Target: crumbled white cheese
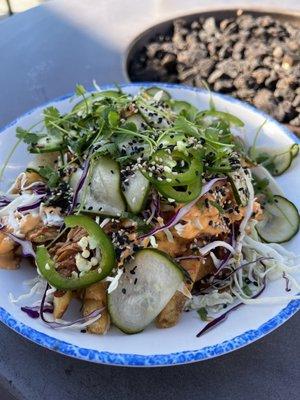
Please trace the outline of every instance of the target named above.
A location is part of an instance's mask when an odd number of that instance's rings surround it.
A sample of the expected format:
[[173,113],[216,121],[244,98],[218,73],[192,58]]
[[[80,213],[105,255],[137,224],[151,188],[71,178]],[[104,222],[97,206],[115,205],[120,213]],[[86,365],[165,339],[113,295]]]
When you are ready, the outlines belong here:
[[89,258],[90,254],[90,251],[86,249],[84,249],[81,254],[84,259],[85,257],[85,259]]
[[84,236],[79,240],[78,244],[82,249],[86,249],[88,246],[89,242],[87,237],[85,236]]
[[92,250],[96,249],[98,245],[98,244],[95,238],[94,238],[90,236],[88,236],[88,240],[89,248]]
[[90,261],[91,265],[94,266],[98,265],[99,261],[96,257],[92,257]]
[[84,259],[80,253],[78,253],[77,255],[76,253],[75,259],[76,265],[77,267],[80,272],[85,271],[89,271],[92,267],[91,263],[88,260]]

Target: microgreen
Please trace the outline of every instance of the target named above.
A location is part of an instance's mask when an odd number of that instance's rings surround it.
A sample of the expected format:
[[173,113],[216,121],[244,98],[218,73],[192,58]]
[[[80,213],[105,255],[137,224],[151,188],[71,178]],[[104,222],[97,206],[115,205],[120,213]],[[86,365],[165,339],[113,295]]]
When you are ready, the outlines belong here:
[[50,188],[55,188],[58,184],[60,180],[59,173],[52,168],[48,166],[41,166],[37,171],[40,176],[46,180],[49,187]]
[[202,321],[204,321],[204,322],[209,320],[208,317],[208,313],[206,309],[207,308],[202,307],[201,308],[197,310],[197,312]]

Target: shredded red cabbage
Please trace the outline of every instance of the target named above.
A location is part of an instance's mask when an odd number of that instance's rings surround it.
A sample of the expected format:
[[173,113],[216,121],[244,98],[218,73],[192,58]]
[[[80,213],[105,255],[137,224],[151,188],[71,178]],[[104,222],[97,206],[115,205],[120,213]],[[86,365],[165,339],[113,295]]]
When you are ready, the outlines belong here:
[[156,217],[160,216],[160,203],[159,196],[156,190],[153,190],[152,195],[152,197],[150,205],[151,214],[152,214]]
[[40,310],[40,315],[43,322],[47,324],[50,328],[55,329],[59,329],[73,326],[76,324],[82,324],[87,322],[93,318],[94,318],[100,315],[101,313],[105,308],[106,307],[100,308],[102,309],[95,310],[89,314],[83,317],[81,317],[75,320],[63,323],[61,322],[54,321],[52,322],[45,319],[44,313],[47,312],[47,306],[46,308],[45,303],[47,292],[47,291],[50,287],[48,283],[47,284],[41,301]]
[[41,182],[38,182],[34,184],[29,188],[31,189],[33,193],[40,195],[44,195],[47,194],[47,188],[46,184],[45,184]]
[[[27,306],[23,306],[22,305],[21,310],[27,314],[30,318],[35,319],[39,318],[40,314],[39,312],[40,308],[40,306],[33,306],[31,307]],[[44,308],[43,312],[48,313],[53,313],[53,306],[52,308],[48,306]]]
[[[261,262],[265,260],[270,260],[274,258],[270,257],[264,257],[264,256],[256,259],[256,260],[239,265],[236,269],[233,270],[229,270],[229,268],[224,267],[222,270],[228,269],[230,272],[222,277],[218,277],[218,276],[221,271],[220,268],[217,272],[217,273],[213,275],[218,278],[218,282],[222,282],[226,280],[232,275],[239,270],[248,266],[255,263]],[[195,294],[205,294],[204,292],[208,289],[215,285],[215,284],[214,280],[213,282],[204,288],[194,293]]]
[[16,209],[20,212],[23,212],[32,210],[38,208],[42,202],[42,199],[40,199],[35,202],[31,204],[24,206],[19,207]]
[[87,177],[90,165],[90,158],[87,158],[85,161],[83,168],[82,174],[80,178],[74,193],[74,195],[71,207],[69,213],[71,213],[74,209],[76,206],[78,199],[78,197],[79,193],[83,186],[86,178]]
[[6,206],[11,203],[12,199],[11,200],[8,196],[4,195],[1,195],[0,198],[0,208],[2,208]]
[[103,308],[96,310],[93,311],[87,315],[79,318],[75,320],[71,321],[65,322],[64,323],[55,321],[51,322],[44,320],[50,328],[55,329],[59,329],[69,327],[71,327],[77,324],[83,324],[87,322],[96,317],[100,316],[103,310],[104,310],[104,306]]
[[[203,334],[219,324],[220,323],[226,320],[229,313],[237,309],[241,306],[245,304],[244,303],[240,302],[222,314],[218,317],[214,319],[204,326],[204,327],[195,337],[199,337],[203,335]],[[264,278],[263,283],[263,284],[261,288],[256,294],[251,297],[251,299],[254,299],[260,296],[265,289],[266,285],[265,280]]]
[[173,217],[164,225],[160,227],[156,227],[146,234],[143,235],[138,238],[142,239],[155,234],[166,229],[169,229],[175,225],[181,220],[184,215],[188,213],[188,212],[198,200],[212,188],[215,183],[222,180],[224,181],[227,178],[215,178],[205,184],[202,189],[201,192],[198,197],[191,202],[187,204],[183,207],[179,209]]
[[[227,249],[227,254],[224,258],[221,263],[218,267],[214,274],[215,275],[217,275],[220,271],[226,267],[228,263],[231,258],[231,251],[230,253]],[[233,248],[235,245],[236,240],[235,237],[235,233],[234,224],[232,224],[230,239],[229,243]]]

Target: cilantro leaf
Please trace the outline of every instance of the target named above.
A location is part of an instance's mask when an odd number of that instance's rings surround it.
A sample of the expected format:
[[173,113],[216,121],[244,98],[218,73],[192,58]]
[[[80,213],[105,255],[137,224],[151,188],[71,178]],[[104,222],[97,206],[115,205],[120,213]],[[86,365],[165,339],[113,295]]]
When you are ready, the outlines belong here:
[[51,122],[53,122],[57,121],[60,117],[60,113],[56,107],[51,106],[47,108],[46,108],[43,113],[44,115],[44,121],[45,125],[49,130],[49,127],[52,131],[53,127],[51,124]]
[[22,140],[24,143],[29,144],[36,144],[41,137],[41,135],[36,134],[20,127],[17,127],[16,130],[16,137]]
[[199,309],[198,308],[197,312],[202,321],[208,321],[208,313],[206,309],[206,308],[203,307]]
[[115,111],[109,111],[108,116],[108,121],[110,128],[117,128],[119,124],[120,116],[119,118],[119,113]]
[[77,84],[75,90],[76,95],[81,96],[83,96],[86,92],[86,90],[83,85]]
[[60,178],[58,172],[48,166],[43,166],[38,169],[38,174],[46,180],[49,187],[52,188],[56,187],[58,184],[60,180]]

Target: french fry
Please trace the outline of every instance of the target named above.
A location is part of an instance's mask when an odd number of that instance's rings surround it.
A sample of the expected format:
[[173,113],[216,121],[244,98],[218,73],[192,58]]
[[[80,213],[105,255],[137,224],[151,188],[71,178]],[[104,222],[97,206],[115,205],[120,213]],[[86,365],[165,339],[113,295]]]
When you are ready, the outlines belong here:
[[101,309],[105,307],[101,313],[101,317],[96,321],[92,324],[87,327],[88,332],[99,335],[106,334],[110,326],[110,317],[106,307],[107,307],[107,293],[106,291],[107,287],[107,283],[103,282],[98,282],[86,288],[83,299],[83,315],[86,316],[93,312],[93,311]]
[[55,319],[59,319],[62,318],[68,307],[71,301],[73,296],[72,291],[66,291],[63,295],[59,295],[59,296],[54,295],[54,302],[53,300],[54,309],[53,314]]
[[4,233],[0,232],[0,269],[6,269],[10,270],[17,269],[19,265],[20,259],[20,258],[16,251],[16,243],[10,238],[6,235]]
[[13,252],[9,252],[3,255],[0,255],[0,269],[4,269],[11,270],[17,269],[19,266],[20,261],[20,257]]
[[156,326],[159,328],[167,328],[175,326],[177,323],[183,310],[185,303],[187,299],[184,295],[184,294],[178,291],[176,291],[176,292],[171,299],[157,317],[155,321]]
[[[168,328],[176,325],[179,320],[185,305],[187,299],[185,295],[181,292],[177,291],[165,307],[156,318],[155,323],[158,328]],[[212,261],[209,257],[205,259],[205,263],[200,260],[189,259],[180,261],[182,266],[189,274],[192,280],[192,282],[186,285],[187,289],[191,290],[195,281],[199,280],[205,276],[213,270],[213,265]]]

